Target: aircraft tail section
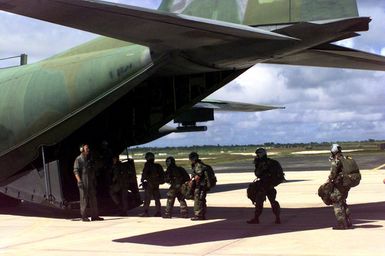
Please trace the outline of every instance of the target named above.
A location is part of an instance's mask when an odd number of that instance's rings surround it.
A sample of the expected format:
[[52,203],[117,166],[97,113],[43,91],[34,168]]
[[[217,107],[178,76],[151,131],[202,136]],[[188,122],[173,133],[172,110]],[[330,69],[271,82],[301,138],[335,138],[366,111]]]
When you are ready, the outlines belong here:
[[305,21],[310,21],[336,19],[348,17],[354,17],[358,16],[358,12],[356,0],[341,0],[337,1],[333,0],[163,0],[159,8],[160,10],[211,19],[225,21],[235,23],[255,26],[259,25],[280,24],[293,23]]

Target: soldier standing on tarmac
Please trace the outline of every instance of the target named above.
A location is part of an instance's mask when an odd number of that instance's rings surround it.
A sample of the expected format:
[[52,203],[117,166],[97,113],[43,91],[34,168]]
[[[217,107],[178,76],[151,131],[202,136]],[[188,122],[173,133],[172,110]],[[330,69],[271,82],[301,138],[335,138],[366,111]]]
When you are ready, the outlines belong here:
[[[249,224],[259,224],[259,216],[262,214],[264,201],[266,200],[266,195],[270,202],[273,212],[275,216],[275,224],[281,224],[280,215],[280,205],[276,198],[277,192],[274,186],[278,183],[278,184],[284,180],[282,168],[278,161],[268,158],[265,148],[258,148],[256,151],[256,156],[254,160],[255,168],[255,176],[260,179],[256,183],[257,187],[255,202],[255,213],[254,217],[246,222]],[[278,173],[282,173],[278,181],[276,177]]]
[[192,221],[201,220],[205,220],[206,218],[207,205],[206,204],[207,186],[208,178],[207,180],[206,170],[207,166],[199,159],[199,155],[195,152],[191,152],[189,155],[189,160],[191,161],[192,171],[192,177],[190,181],[190,188],[195,186],[194,193],[194,217],[191,218]]
[[189,176],[185,169],[179,166],[177,166],[174,157],[171,156],[166,159],[166,163],[167,169],[165,175],[165,181],[171,185],[167,193],[167,204],[165,212],[163,218],[172,218],[172,212],[175,201],[175,198],[177,198],[180,204],[180,214],[182,218],[188,218],[188,208],[184,196],[181,192],[181,187],[185,182],[190,180]]
[[112,158],[112,166],[111,173],[112,175],[110,189],[110,195],[115,204],[119,207],[119,216],[127,216],[128,204],[128,199],[129,179],[129,170],[127,169],[127,165],[122,164],[120,160],[118,155],[114,155]]
[[164,173],[163,169],[161,165],[155,162],[155,155],[151,152],[147,152],[145,155],[146,162],[143,169],[141,180],[143,187],[145,191],[144,205],[143,206],[144,212],[138,216],[145,217],[149,217],[149,207],[152,197],[154,198],[156,209],[155,217],[161,217],[161,207],[159,185],[164,183]]
[[80,199],[80,210],[82,221],[90,221],[88,217],[86,211],[88,203],[91,211],[91,221],[100,221],[104,219],[98,216],[97,202],[96,193],[96,178],[95,173],[90,156],[90,150],[88,144],[83,144],[80,148],[81,154],[75,159],[74,164],[73,170],[77,183],[79,191]]
[[344,186],[343,183],[343,176],[342,178],[344,156],[343,155],[341,146],[337,144],[333,144],[331,148],[331,156],[329,160],[331,161],[331,169],[330,174],[327,181],[333,183],[333,190],[330,196],[333,203],[334,211],[337,221],[337,225],[332,228],[338,230],[352,228],[352,224],[350,216],[350,211],[346,202],[350,188],[349,186]]

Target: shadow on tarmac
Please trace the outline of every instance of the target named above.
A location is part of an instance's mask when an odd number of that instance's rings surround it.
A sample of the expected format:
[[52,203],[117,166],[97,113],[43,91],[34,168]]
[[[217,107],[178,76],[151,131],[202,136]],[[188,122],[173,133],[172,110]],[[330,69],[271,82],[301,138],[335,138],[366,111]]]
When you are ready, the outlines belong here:
[[[23,202],[16,206],[9,207],[5,206],[0,206],[0,214],[4,214],[24,216],[31,217],[40,217],[62,219],[80,220],[79,209],[66,210],[60,209],[55,208],[44,205],[36,204],[27,202]],[[218,184],[215,188],[210,191],[210,193],[216,193],[244,189],[246,195],[246,189],[250,182],[245,183],[223,184]],[[100,202],[99,200],[98,205],[101,206],[105,206],[104,208],[100,207],[99,208],[100,215],[107,216],[116,216],[115,212],[118,212],[118,209],[112,204],[107,204],[107,202]],[[160,189],[162,199],[163,198],[167,198],[167,193],[168,189]],[[305,180],[290,180],[286,182],[299,182]],[[144,197],[143,190],[141,194],[142,200]],[[130,210],[129,213],[130,216]]]
[[24,202],[19,205],[15,207],[0,207],[0,214],[15,215],[27,217],[41,217],[45,218],[66,219],[79,218],[79,210],[62,210],[46,206],[27,202]]
[[[274,216],[270,208],[265,208],[260,219],[261,224],[250,225],[246,223],[246,219],[240,219],[240,216],[248,216],[253,217],[254,209],[249,207],[212,207],[208,206],[208,218],[215,221],[211,221],[191,222],[191,226],[150,233],[142,235],[122,238],[113,240],[113,242],[124,243],[133,243],[163,246],[170,246],[168,247],[202,243],[206,242],[221,241],[276,234],[320,229],[331,228],[335,223],[335,219],[332,207],[304,208],[281,208],[281,215],[282,225],[274,224]],[[367,229],[380,228],[383,226],[372,223],[379,220],[385,220],[385,202],[350,205],[354,227],[356,229]],[[28,217],[39,217],[77,220],[79,215],[78,210],[70,212],[44,207],[27,203],[13,208],[0,208],[0,214],[6,214],[23,216]],[[133,210],[131,216],[137,216],[137,211]],[[239,184],[235,184],[235,187],[242,186]],[[234,185],[229,187],[234,189]],[[178,211],[177,207],[173,211]],[[164,221],[174,221],[172,219]],[[269,205],[266,201],[265,206]]]
[[[210,194],[213,193],[224,192],[236,190],[244,189],[246,195],[246,190],[248,186],[252,181],[248,182],[241,183],[223,184],[217,184],[214,188],[210,190]],[[302,182],[308,180],[288,180],[284,183]]]
[[[225,207],[209,207],[208,212],[210,219],[219,219],[218,221],[207,223],[203,220],[200,224],[187,227],[168,230],[130,237],[127,237],[113,240],[114,242],[123,243],[133,243],[163,246],[175,246],[190,245],[207,242],[220,241],[267,235],[330,228],[335,224],[335,219],[332,207],[310,208],[283,208],[281,214],[282,224],[278,225],[274,223],[274,216],[269,209],[265,209],[260,220],[262,224],[247,224],[245,219],[239,219],[239,216],[253,215],[254,210],[249,208]],[[385,220],[385,202],[374,203],[351,205],[352,216],[354,228],[358,229],[375,228],[381,228],[382,225],[369,224],[378,220]]]

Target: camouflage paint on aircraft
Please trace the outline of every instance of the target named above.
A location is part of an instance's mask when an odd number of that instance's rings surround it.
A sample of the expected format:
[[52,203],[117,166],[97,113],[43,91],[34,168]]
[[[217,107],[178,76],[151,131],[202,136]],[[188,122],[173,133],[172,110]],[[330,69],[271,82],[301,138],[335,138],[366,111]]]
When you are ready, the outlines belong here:
[[284,23],[290,23],[304,21],[332,19],[347,17],[354,17],[358,16],[357,6],[355,0],[324,0],[320,1],[310,0],[164,0],[160,6],[159,9],[171,12],[211,19],[224,21],[241,24],[254,25],[279,24]]

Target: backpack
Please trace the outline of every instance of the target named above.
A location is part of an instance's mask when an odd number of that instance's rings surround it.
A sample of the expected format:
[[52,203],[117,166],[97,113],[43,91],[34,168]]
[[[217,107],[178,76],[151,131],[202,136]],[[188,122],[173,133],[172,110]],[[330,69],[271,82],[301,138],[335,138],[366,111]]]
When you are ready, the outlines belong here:
[[285,175],[281,166],[279,162],[275,160],[271,159],[269,159],[268,164],[268,168],[270,172],[271,183],[274,187],[277,186],[283,182],[285,182]]
[[216,186],[217,180],[217,179],[215,175],[215,173],[211,166],[207,165],[205,165],[205,170],[207,177],[207,188],[210,189]]
[[357,186],[360,182],[361,178],[361,174],[360,173],[359,168],[356,162],[352,157],[348,156],[346,157],[345,157],[340,160],[342,164],[342,185],[345,187],[349,187],[349,188]]
[[179,173],[180,171],[181,179],[182,183],[186,183],[185,182],[190,180],[190,176],[187,172],[183,167],[178,167]]
[[160,167],[162,166],[158,164],[157,169],[158,174],[158,178],[159,184],[164,184],[165,182],[165,172],[164,172],[162,167]]
[[156,185],[164,184],[165,182],[165,171],[164,173],[162,166],[159,164],[155,163],[151,165],[150,164],[149,168],[152,168],[149,173],[149,179],[148,181],[153,184]]

